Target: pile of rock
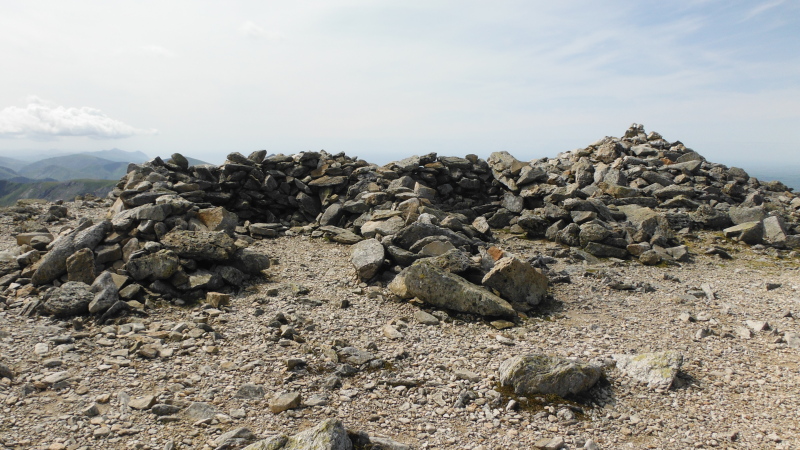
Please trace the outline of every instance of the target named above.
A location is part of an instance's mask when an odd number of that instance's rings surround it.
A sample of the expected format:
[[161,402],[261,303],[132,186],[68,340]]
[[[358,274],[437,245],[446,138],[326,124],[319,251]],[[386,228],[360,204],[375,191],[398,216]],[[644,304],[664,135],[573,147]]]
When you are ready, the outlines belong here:
[[[60,290],[46,295],[41,310],[54,314],[104,313],[161,299],[187,301],[205,298],[208,292],[232,292],[246,279],[269,266],[269,257],[247,249],[252,240],[302,232],[355,245],[352,260],[362,281],[386,275],[397,295],[460,311],[510,318],[537,305],[545,294],[547,278],[519,258],[491,248],[493,229],[503,228],[571,246],[578,257],[636,258],[646,265],[686,260],[691,256],[678,237],[696,228],[723,230],[726,236],[751,244],[765,244],[780,248],[800,248],[798,225],[800,199],[779,182],[761,183],[740,169],[707,162],[698,153],[635,124],[620,138],[607,137],[585,148],[524,163],[505,152],[495,152],[485,161],[475,157],[414,156],[382,167],[340,154],[305,152],[293,156],[231,153],[222,166],[191,166],[181,154],[130,167],[111,195],[115,201],[105,222],[86,222],[55,237],[46,231],[18,235],[19,252],[0,266],[0,285],[21,287],[31,293],[52,286]],[[63,306],[61,298],[82,299]],[[67,214],[59,207],[51,214]]]

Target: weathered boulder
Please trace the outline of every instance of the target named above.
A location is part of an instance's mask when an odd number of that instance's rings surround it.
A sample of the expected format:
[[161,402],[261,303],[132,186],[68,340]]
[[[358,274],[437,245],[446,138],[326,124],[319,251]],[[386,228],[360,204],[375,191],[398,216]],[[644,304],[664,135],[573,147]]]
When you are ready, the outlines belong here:
[[249,248],[241,248],[243,249],[236,250],[231,259],[230,264],[235,268],[244,273],[252,275],[259,275],[264,270],[269,268],[271,264],[269,256],[265,254]]
[[779,247],[782,247],[786,245],[787,238],[787,234],[784,222],[779,216],[769,216],[762,221],[763,229],[763,242]]
[[88,284],[92,284],[95,278],[95,259],[92,250],[84,248],[75,252],[66,259],[67,277],[68,281],[76,281]]
[[441,236],[449,241],[456,247],[469,246],[471,243],[470,239],[461,234],[448,229],[429,223],[420,222],[416,222],[406,227],[393,237],[393,244],[402,248],[408,250],[417,242],[427,237],[436,236]]
[[95,279],[89,290],[94,293],[94,297],[88,306],[89,313],[94,314],[104,311],[110,307],[119,300],[119,290],[111,272],[105,271]]
[[204,224],[208,231],[221,231],[232,236],[238,223],[238,216],[234,213],[229,211],[223,207],[216,207],[199,210],[196,217]]
[[111,223],[107,220],[94,225],[87,221],[67,235],[59,237],[52,245],[50,251],[39,260],[38,267],[31,278],[31,284],[40,285],[49,283],[67,272],[66,259],[77,251],[85,248],[92,250],[104,239],[106,234],[111,228]]
[[672,384],[680,369],[683,362],[683,355],[675,351],[663,351],[665,352],[645,353],[636,355],[614,354],[613,358],[616,362],[617,368],[630,377],[640,382],[645,383],[651,388],[668,389]]
[[750,245],[758,244],[762,242],[764,232],[764,228],[762,222],[747,222],[724,229],[723,232],[726,237],[744,242]]
[[341,421],[337,419],[326,419],[314,427],[290,437],[283,448],[285,450],[352,450],[353,446]]
[[599,379],[602,374],[602,367],[575,360],[567,359],[554,356],[532,354],[534,355],[515,356],[501,363],[499,370],[500,381],[502,385],[512,387],[517,395],[553,394],[563,397],[582,393],[592,387]]
[[155,253],[151,254],[134,255],[125,265],[126,269],[134,280],[156,279],[156,280],[169,278],[177,271],[180,266],[180,260],[178,256],[175,252],[168,250],[161,250]]
[[546,295],[548,281],[546,276],[529,264],[513,256],[502,258],[496,262],[494,266],[483,278],[482,284],[497,291],[517,309],[527,311],[532,306],[538,305]]
[[374,277],[383,264],[385,253],[383,245],[378,241],[374,239],[366,239],[354,245],[351,250],[351,262],[355,268],[358,276],[362,280],[368,280]]
[[173,230],[162,238],[161,243],[168,249],[173,251],[179,256],[185,258],[195,259],[203,261],[225,261],[231,258],[236,250],[235,242],[232,238],[223,232],[211,232],[180,230]]
[[43,302],[40,309],[45,313],[64,318],[88,313],[88,307],[94,297],[90,289],[90,286],[81,282],[69,281],[59,287],[47,291],[43,297]]
[[404,269],[396,278],[397,284],[391,283],[390,287],[397,295],[415,297],[431,305],[452,310],[484,316],[513,318],[517,315],[512,306],[505,300],[483,288],[475,285],[460,277],[423,261]]

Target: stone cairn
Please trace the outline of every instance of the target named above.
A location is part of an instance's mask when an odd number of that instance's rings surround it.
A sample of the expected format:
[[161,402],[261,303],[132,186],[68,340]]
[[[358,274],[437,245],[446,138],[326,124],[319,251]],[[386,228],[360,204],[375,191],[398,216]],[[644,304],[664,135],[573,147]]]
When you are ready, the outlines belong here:
[[[306,152],[291,156],[231,153],[222,166],[192,166],[178,153],[165,163],[160,157],[140,165],[133,164],[110,195],[115,201],[104,222],[85,221],[56,237],[45,231],[19,234],[17,257],[1,262],[0,285],[41,295],[41,300],[27,309],[63,317],[91,313],[103,321],[127,309],[140,310],[162,299],[179,303],[206,299],[217,306],[248,279],[270,266],[270,258],[247,247],[256,240],[300,233],[353,245],[352,261],[360,280],[383,279],[398,297],[418,299],[441,308],[511,320],[536,306],[546,294],[548,280],[533,260],[526,261],[492,246],[494,228],[558,242],[579,258],[635,259],[647,265],[688,261],[692,256],[680,237],[695,229],[722,230],[726,237],[749,244],[788,249],[800,248],[798,223],[800,199],[780,182],[760,182],[741,169],[712,163],[677,141],[670,143],[656,132],[646,133],[641,125],[633,124],[621,138],[606,137],[584,148],[524,163],[505,152],[495,152],[485,161],[472,154],[465,157],[414,156],[381,167],[341,154]],[[706,251],[730,258],[723,249],[714,247]]]

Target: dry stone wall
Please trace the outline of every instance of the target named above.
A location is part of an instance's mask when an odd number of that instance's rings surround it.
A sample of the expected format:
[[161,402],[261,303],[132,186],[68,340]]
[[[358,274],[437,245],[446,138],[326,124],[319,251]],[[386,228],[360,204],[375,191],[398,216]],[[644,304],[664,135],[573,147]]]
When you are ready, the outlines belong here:
[[[20,251],[15,263],[2,266],[0,284],[20,283],[45,292],[41,310],[56,315],[92,312],[105,317],[161,299],[183,302],[205,298],[208,292],[230,293],[270,265],[269,257],[247,249],[252,240],[303,232],[348,244],[370,241],[352,248],[357,275],[366,281],[381,276],[399,297],[416,296],[436,306],[507,318],[534,308],[546,293],[547,278],[529,262],[492,247],[492,229],[506,228],[533,238],[545,238],[565,245],[581,258],[634,258],[647,265],[687,262],[692,256],[680,238],[695,229],[722,230],[726,237],[752,244],[793,250],[800,247],[798,223],[800,200],[781,182],[761,182],[740,169],[712,163],[693,150],[634,123],[621,138],[606,137],[584,148],[524,163],[506,152],[495,152],[486,160],[476,157],[413,156],[381,167],[341,154],[306,152],[291,156],[231,153],[221,166],[192,166],[178,153],[167,161],[157,158],[140,166],[132,164],[111,195],[115,201],[103,223],[85,223],[57,237],[44,230],[18,236]],[[456,305],[419,277],[435,280],[461,292],[470,305]],[[74,292],[68,297],[53,289]],[[72,305],[65,298],[81,299]],[[712,247],[721,257],[730,256]]]

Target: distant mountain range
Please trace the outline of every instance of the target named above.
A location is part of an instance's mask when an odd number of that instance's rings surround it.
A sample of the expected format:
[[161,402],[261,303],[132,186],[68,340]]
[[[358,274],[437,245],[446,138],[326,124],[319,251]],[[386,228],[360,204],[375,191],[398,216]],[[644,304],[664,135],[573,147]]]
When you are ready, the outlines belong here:
[[[68,154],[53,150],[49,155],[20,152],[25,160],[0,156],[0,206],[7,206],[15,203],[17,199],[28,198],[42,198],[48,200],[70,200],[77,195],[89,193],[100,196],[106,195],[126,172],[129,163],[142,163],[150,159],[147,155],[139,151],[130,152],[114,148],[109,150]],[[186,157],[192,165],[207,164],[203,161]]]

